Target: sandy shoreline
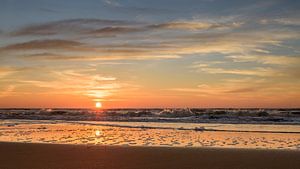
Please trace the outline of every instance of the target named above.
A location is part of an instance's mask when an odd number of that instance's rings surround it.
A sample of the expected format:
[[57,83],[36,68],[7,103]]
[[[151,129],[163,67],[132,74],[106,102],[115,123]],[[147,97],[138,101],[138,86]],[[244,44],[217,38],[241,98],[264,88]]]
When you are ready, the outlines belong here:
[[[276,133],[279,131],[300,131],[300,128],[292,126],[288,127],[276,126],[269,126],[267,129],[266,126],[232,125],[222,126],[224,125],[215,124],[215,128],[221,129],[232,130],[240,129],[248,131],[256,130],[261,128],[265,131],[276,131],[275,133],[241,132],[200,131],[191,130],[171,129],[150,128],[140,127],[135,128],[133,127],[106,126],[92,124],[70,123],[47,121],[31,121],[3,120],[0,126],[0,141],[5,142],[41,143],[62,144],[80,144],[103,145],[122,145],[138,146],[185,147],[204,147],[227,148],[251,148],[255,149],[259,148],[268,149],[283,149],[300,150],[300,134],[294,133]],[[163,127],[181,127],[174,124],[156,124],[148,123],[144,125]],[[197,126],[191,126],[189,124],[181,126],[188,128],[189,127],[194,128]],[[134,126],[134,125],[141,126],[141,124],[125,123]],[[213,128],[213,126],[206,124],[205,128],[209,129],[209,126]],[[117,123],[114,125],[121,125]]]
[[114,146],[68,145],[25,143],[12,143],[0,142],[0,168],[3,169],[97,169],[165,169],[169,168],[180,169],[195,169],[199,168],[208,169],[248,169],[252,168],[259,169],[295,169],[300,166],[300,151],[282,150],[262,150],[240,149],[196,148],[178,148],[156,147],[130,147]]

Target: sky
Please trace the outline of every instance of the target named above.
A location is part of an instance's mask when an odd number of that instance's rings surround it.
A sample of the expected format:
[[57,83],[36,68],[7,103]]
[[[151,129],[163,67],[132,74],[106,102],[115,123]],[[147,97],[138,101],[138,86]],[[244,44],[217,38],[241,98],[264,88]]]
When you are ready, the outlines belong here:
[[0,0],[0,107],[53,107],[86,108],[93,107],[96,102],[101,102],[104,108],[159,107],[300,107],[300,1],[284,0],[256,1],[250,0],[121,0]]

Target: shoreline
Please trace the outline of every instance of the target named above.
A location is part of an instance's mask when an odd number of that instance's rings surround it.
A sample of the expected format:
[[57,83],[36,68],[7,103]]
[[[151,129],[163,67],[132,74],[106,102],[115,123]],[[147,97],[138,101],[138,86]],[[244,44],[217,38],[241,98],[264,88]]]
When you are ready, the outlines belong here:
[[[277,123],[279,124],[273,123],[229,123],[223,122],[225,123],[217,122],[181,122],[161,121],[133,121],[101,120],[96,121],[94,120],[63,120],[57,119],[59,120],[47,119],[21,119],[14,118],[10,119],[0,119],[1,120],[16,120],[23,121],[21,120],[28,121],[38,121],[49,122],[50,125],[54,122],[58,122],[72,124],[78,124],[87,125],[100,126],[115,127],[130,128],[134,128],[155,129],[165,129],[170,130],[168,129],[181,130],[201,131],[222,132],[244,132],[265,133],[271,133],[292,134],[300,134],[300,131],[292,132],[294,131],[270,131],[250,130],[251,131],[243,130],[232,130],[210,129],[206,129],[190,128],[186,128],[178,127],[180,128],[168,127],[156,127],[144,125],[138,126],[120,125],[119,123],[118,125],[114,124],[99,124],[105,122],[109,123],[110,122],[115,123],[113,122],[128,123],[146,123],[147,125],[147,122],[151,123],[174,124],[200,124],[198,125],[205,124],[227,125],[252,125],[273,126],[279,125],[286,126],[299,126],[300,124],[296,123]],[[95,122],[96,123],[91,123],[91,122]],[[36,123],[34,124],[38,124],[40,123]]]
[[195,168],[216,169],[220,168],[225,169],[248,169],[252,168],[261,169],[265,169],[269,168],[276,169],[294,169],[300,165],[300,151],[294,150],[282,150],[250,149],[215,148],[158,147],[126,146],[112,146],[90,145],[53,144],[39,143],[22,143],[0,142],[0,168],[7,169],[54,169],[58,168],[67,169],[92,169],[96,168],[119,169],[151,168],[155,169],[172,168],[176,169]]
[[23,117],[17,118],[11,118],[1,117],[0,120],[46,120],[65,121],[79,121],[88,122],[92,121],[99,122],[147,122],[156,123],[154,122],[161,123],[186,123],[199,124],[203,123],[214,124],[243,124],[248,125],[246,124],[255,125],[300,125],[300,122],[277,122],[271,121],[273,122],[263,121],[232,121],[212,120],[202,120],[196,121],[192,120],[188,121],[175,119],[154,119],[156,120],[150,119],[102,119],[94,119],[90,120],[80,119],[68,119],[60,118],[62,119],[44,118],[27,118]]
[[[0,128],[1,132],[0,137],[0,141],[12,141],[22,143],[58,143],[75,144],[108,145],[153,146],[166,147],[164,146],[177,147],[208,147],[231,148],[272,149],[299,149],[300,134],[296,133],[278,133],[281,131],[299,131],[299,126],[288,126],[290,127],[278,126],[275,128],[272,126],[262,128],[266,131],[273,130],[273,132],[256,132],[254,130],[260,130],[261,126],[251,126],[213,125],[207,124],[202,126],[198,125],[170,124],[166,125],[149,123],[149,126],[143,123],[136,124],[128,123],[121,124],[119,123],[94,123],[74,122],[40,121],[27,121],[2,121]],[[217,131],[214,129],[223,129],[228,131]],[[202,131],[205,129],[213,129],[213,131]],[[235,130],[235,132],[230,132],[227,130]],[[124,127],[124,125],[130,125],[130,127]],[[186,130],[182,130],[185,128],[193,128]],[[242,133],[236,130],[244,130]],[[254,131],[254,132],[245,132],[247,131]]]

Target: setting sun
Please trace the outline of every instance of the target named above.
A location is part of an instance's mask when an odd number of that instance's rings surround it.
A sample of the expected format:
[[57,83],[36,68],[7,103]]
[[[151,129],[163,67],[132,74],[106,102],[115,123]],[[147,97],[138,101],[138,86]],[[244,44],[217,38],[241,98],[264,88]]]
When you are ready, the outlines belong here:
[[102,107],[102,103],[100,102],[96,102],[95,105],[96,108],[101,108]]

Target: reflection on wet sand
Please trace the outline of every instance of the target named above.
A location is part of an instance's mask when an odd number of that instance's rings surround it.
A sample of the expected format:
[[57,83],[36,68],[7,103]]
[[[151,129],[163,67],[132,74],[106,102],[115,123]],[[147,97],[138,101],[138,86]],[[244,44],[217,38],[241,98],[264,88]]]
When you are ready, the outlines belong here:
[[17,142],[51,143],[64,144],[85,144],[108,145],[142,146],[160,146],[183,147],[214,147],[237,148],[255,148],[278,149],[300,149],[300,134],[294,133],[272,133],[238,132],[199,131],[188,130],[168,129],[129,128],[123,127],[100,126],[64,123],[58,123],[54,124],[48,123],[42,124],[19,124],[14,126],[6,125],[0,125],[0,141]]

